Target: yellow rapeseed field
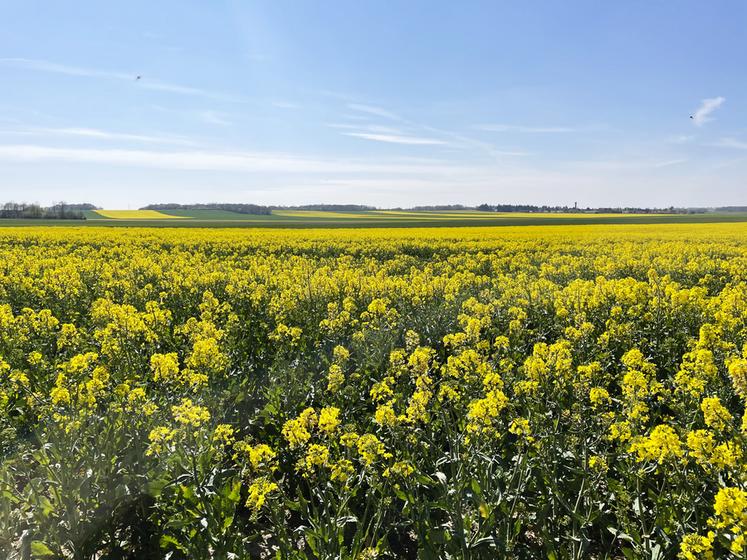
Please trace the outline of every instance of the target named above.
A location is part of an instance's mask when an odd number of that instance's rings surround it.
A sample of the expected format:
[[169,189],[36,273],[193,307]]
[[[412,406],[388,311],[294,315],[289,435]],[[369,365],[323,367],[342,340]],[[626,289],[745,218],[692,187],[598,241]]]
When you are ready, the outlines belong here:
[[181,219],[184,217],[170,215],[154,210],[97,210],[94,212],[104,218],[134,220],[141,219],[146,220],[155,219]]
[[747,224],[729,224],[407,229],[264,230],[55,228],[0,228],[0,555],[4,558],[338,559],[409,558],[695,559],[747,557]]

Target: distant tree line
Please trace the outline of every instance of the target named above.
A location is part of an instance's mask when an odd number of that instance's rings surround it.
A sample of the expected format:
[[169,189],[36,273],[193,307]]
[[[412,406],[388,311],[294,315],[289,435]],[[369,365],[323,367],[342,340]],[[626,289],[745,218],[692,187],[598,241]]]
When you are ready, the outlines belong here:
[[47,207],[43,207],[37,204],[6,202],[0,208],[0,219],[59,219],[84,220],[85,216],[83,210],[96,208],[95,206],[87,204],[68,204],[63,202],[59,202]]
[[90,203],[67,203],[66,206],[69,209],[74,210],[87,211],[98,210],[102,209],[101,207]]
[[201,204],[187,204],[166,203],[162,204],[153,204],[142,207],[141,210],[220,210],[233,212],[241,214],[266,215],[271,214],[272,209],[267,206],[263,206],[252,204],[213,203]]
[[727,206],[723,207],[718,207],[714,209],[717,212],[747,212],[747,206]]
[[[458,204],[452,204],[450,205],[437,205],[415,206],[410,208],[406,208],[403,210],[418,211],[449,211],[471,209],[473,208]],[[402,210],[399,207],[398,210]]]
[[376,208],[372,206],[347,204],[317,204],[286,206],[264,206],[252,204],[224,203],[190,204],[164,203],[162,204],[153,204],[142,207],[141,210],[220,210],[233,212],[242,214],[269,215],[274,209],[283,210],[298,210],[339,212],[356,211],[375,210]]
[[702,213],[706,211],[705,209],[693,208],[677,208],[673,207],[663,208],[617,207],[583,208],[576,206],[550,206],[498,204],[496,205],[482,204],[474,208],[480,211],[491,212],[503,212],[508,213],[512,212],[535,213],[598,213],[653,214],[683,214]]
[[287,206],[272,206],[273,209],[292,210],[320,211],[339,212],[361,211],[376,210],[377,208],[373,206],[349,204],[311,204],[307,205]]
[[[601,213],[638,214],[693,214],[711,212],[747,212],[747,207],[737,206],[714,208],[684,208],[671,206],[667,208],[624,207],[591,207],[538,205],[522,204],[485,204],[477,206],[468,206],[460,204],[436,205],[423,205],[406,208],[400,207],[387,209],[392,210],[423,211],[442,211],[475,210],[489,212],[556,213],[576,213],[597,214]],[[262,205],[238,203],[217,203],[195,204],[162,203],[143,206],[142,210],[221,210],[244,214],[269,215],[274,210],[293,210],[343,212],[377,210],[376,206],[352,204],[315,204],[282,206],[278,205]],[[82,205],[68,205],[66,209],[94,210],[95,206],[88,204]]]

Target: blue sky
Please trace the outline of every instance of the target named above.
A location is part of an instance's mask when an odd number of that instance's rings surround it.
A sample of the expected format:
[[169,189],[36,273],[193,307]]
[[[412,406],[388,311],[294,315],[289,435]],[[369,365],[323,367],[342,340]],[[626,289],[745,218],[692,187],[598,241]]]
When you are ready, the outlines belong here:
[[739,1],[606,2],[390,1],[212,1],[44,2],[2,2],[3,26],[0,44],[0,199],[47,203],[55,200],[88,201],[110,208],[133,208],[154,202],[359,203],[384,207],[454,203],[511,203],[650,206],[747,204],[747,74],[745,70],[747,3]]

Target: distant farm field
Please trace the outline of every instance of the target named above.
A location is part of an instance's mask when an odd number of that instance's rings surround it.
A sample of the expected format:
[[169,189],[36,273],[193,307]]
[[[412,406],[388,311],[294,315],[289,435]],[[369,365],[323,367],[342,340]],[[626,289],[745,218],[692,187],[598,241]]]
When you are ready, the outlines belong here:
[[181,217],[179,216],[171,215],[153,210],[97,210],[88,212],[87,219],[114,219],[137,220],[160,219],[176,219]]
[[[269,215],[244,214],[220,210],[99,210],[85,212],[86,221],[77,221],[75,225],[96,226],[209,227],[277,227],[300,228],[332,227],[428,227],[494,226],[625,224],[712,223],[747,222],[747,213],[665,214],[606,214],[562,213],[497,213],[468,210],[462,211],[410,211],[388,210],[337,212],[291,210],[275,210]],[[40,220],[0,220],[0,225],[67,225],[70,221]]]

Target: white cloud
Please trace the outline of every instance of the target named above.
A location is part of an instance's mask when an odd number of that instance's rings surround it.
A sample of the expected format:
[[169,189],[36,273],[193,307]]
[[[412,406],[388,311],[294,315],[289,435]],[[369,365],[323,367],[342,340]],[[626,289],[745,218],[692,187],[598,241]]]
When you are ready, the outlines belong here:
[[341,134],[348,136],[369,140],[388,143],[411,145],[445,145],[448,143],[438,139],[390,134],[359,132],[344,132]]
[[135,80],[136,75],[120,72],[105,71],[66,65],[40,60],[21,58],[0,58],[0,64],[44,72],[64,74],[72,76],[93,77],[98,77],[112,79],[120,79]]
[[437,160],[415,160],[399,159],[384,161],[327,159],[280,153],[262,152],[170,151],[159,151],[116,149],[61,148],[41,145],[0,145],[0,160],[15,162],[42,162],[49,161],[130,166],[182,170],[203,170],[220,171],[327,174],[347,173],[378,174],[424,174],[463,173],[466,168],[459,165],[447,164]]
[[64,128],[26,127],[28,128],[8,129],[0,129],[0,134],[26,135],[49,136],[70,136],[90,138],[99,140],[126,141],[157,144],[164,144],[190,146],[195,146],[196,143],[186,138],[171,136],[149,135],[114,132],[90,128],[76,128],[76,127]]
[[380,107],[370,105],[354,103],[349,103],[346,108],[356,111],[393,120],[402,120],[399,116],[387,110]]
[[495,124],[482,124],[473,126],[474,129],[492,132],[511,132],[534,133],[564,133],[577,131],[576,129],[571,127],[551,126],[529,126],[517,125]]
[[724,138],[711,145],[718,147],[722,147],[738,149],[743,150],[747,150],[747,142],[738,140],[733,138]]
[[563,163],[565,168],[579,170],[584,170],[596,173],[628,173],[645,172],[648,170],[668,167],[685,163],[690,160],[683,158],[677,158],[662,160],[658,160],[650,158],[634,157],[629,159],[568,160]]
[[707,122],[711,121],[710,114],[722,105],[726,99],[721,96],[713,98],[709,98],[702,100],[700,107],[693,113],[692,118],[693,121],[696,126],[701,126]]
[[0,58],[0,64],[10,66],[43,72],[60,74],[72,76],[98,78],[131,82],[144,89],[174,93],[182,95],[196,96],[223,101],[240,102],[244,100],[238,97],[218,92],[155,80],[145,76],[137,81],[137,72],[129,73],[125,72],[101,70],[62,64],[41,60],[21,58]]
[[661,168],[679,164],[684,163],[689,160],[681,158],[679,159],[674,159],[657,162],[652,164],[652,168]]
[[667,138],[667,142],[677,144],[683,144],[691,142],[697,137],[694,135],[674,135]]
[[229,119],[227,114],[220,112],[211,110],[207,110],[199,113],[200,118],[207,124],[211,124],[224,126],[228,126],[233,124]]
[[301,109],[300,105],[295,103],[286,101],[278,100],[271,101],[271,105],[278,108],[287,109]]

